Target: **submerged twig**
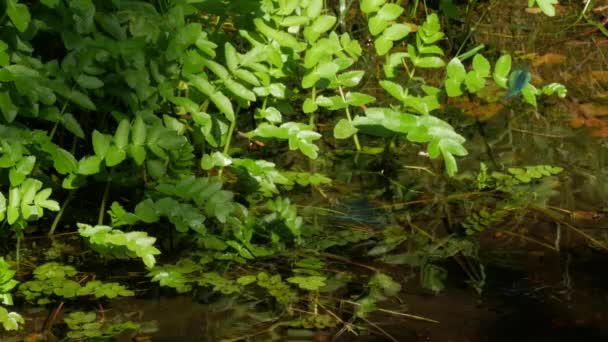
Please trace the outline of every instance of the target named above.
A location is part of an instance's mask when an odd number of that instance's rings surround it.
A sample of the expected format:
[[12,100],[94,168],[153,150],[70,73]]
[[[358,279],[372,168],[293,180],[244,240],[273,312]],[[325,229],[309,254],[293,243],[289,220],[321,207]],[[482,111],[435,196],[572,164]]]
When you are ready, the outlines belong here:
[[558,251],[558,249],[548,244],[538,240],[530,237],[523,234],[520,234],[506,230],[497,230],[501,233],[525,240],[539,245],[554,251]]
[[602,242],[596,239],[581,229],[576,227],[569,223],[565,221],[560,217],[556,214],[550,211],[550,209],[536,206],[533,206],[533,210],[534,209],[548,216],[557,222],[561,223],[575,232],[588,240],[593,243],[597,246],[605,250],[608,250],[608,246],[607,246]]
[[320,253],[320,255],[329,259],[332,259],[340,261],[345,263],[348,264],[356,266],[370,270],[374,272],[380,272],[380,270],[371,266],[351,261],[351,260],[334,254],[323,252],[324,253]]
[[385,336],[389,339],[394,342],[399,342],[399,341],[383,329],[381,327],[365,318],[366,317],[360,317],[361,319],[379,331]]
[[570,137],[571,136],[561,135],[556,135],[552,134],[535,132],[522,129],[516,128],[511,127],[511,130],[521,133],[534,135],[551,138],[556,138],[561,139]]
[[[415,320],[438,324],[440,322],[436,320],[417,315],[409,314],[404,313],[386,309],[378,308],[377,307],[377,311],[385,313],[403,317]],[[348,300],[341,300],[341,303],[342,302],[356,306],[360,306],[361,304]]]

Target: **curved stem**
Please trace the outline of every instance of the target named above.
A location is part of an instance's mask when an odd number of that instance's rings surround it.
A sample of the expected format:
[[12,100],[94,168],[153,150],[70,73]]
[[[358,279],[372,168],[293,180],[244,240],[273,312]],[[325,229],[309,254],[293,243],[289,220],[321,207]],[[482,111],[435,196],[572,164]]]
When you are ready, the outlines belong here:
[[74,196],[75,190],[71,190],[73,191],[70,191],[60,210],[56,216],[52,224],[49,232],[48,235],[51,236],[53,235],[56,228],[65,210],[65,209]]

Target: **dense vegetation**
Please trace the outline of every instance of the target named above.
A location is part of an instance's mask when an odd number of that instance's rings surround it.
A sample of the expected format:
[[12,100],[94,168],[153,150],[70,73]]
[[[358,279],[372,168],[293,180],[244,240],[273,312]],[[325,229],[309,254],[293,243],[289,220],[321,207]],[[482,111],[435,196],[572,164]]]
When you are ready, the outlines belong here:
[[[510,165],[503,170],[480,163],[479,169],[458,178],[458,158],[467,155],[464,136],[455,131],[445,111],[448,98],[479,97],[491,103],[519,97],[528,108],[536,108],[545,96],[565,96],[567,90],[557,82],[535,88],[527,71],[513,68],[510,54],[482,56],[482,46],[445,53],[440,15],[429,12],[423,17],[416,1],[406,6],[399,1],[373,0],[352,1],[292,0],[208,0],[140,1],[50,0],[34,1],[0,0],[0,129],[0,213],[4,257],[0,259],[0,321],[7,330],[19,329],[25,320],[10,308],[14,295],[25,303],[47,306],[52,313],[46,334],[60,312],[68,307],[64,322],[70,338],[110,337],[122,331],[143,329],[139,322],[98,320],[94,311],[83,312],[87,302],[136,295],[136,283],[106,280],[104,270],[119,264],[123,272],[143,272],[146,279],[180,294],[197,290],[250,303],[259,310],[274,312],[275,322],[306,328],[343,327],[375,310],[379,303],[400,292],[402,285],[379,265],[406,265],[416,271],[423,287],[440,292],[448,274],[442,260],[455,257],[475,289],[482,292],[486,274],[477,254],[478,234],[498,223],[542,207],[554,193],[554,178],[562,168],[546,165]],[[333,183],[331,177],[318,171],[337,150],[349,156],[379,160],[389,178],[392,156],[406,153],[432,181],[437,196],[423,212],[401,207],[399,216],[373,211],[362,218],[335,210],[298,206],[296,194],[322,192]],[[411,200],[393,180],[384,196],[396,201]],[[329,309],[344,298],[351,306],[351,317],[339,317]],[[440,225],[424,227],[416,221],[440,213],[446,214]],[[29,239],[47,233],[52,244],[37,250]],[[553,1],[536,1],[547,15],[554,15]],[[453,14],[452,1],[443,1],[442,14]],[[80,240],[60,240],[77,232]],[[138,261],[114,264],[115,259]],[[374,263],[354,261],[362,256]]]

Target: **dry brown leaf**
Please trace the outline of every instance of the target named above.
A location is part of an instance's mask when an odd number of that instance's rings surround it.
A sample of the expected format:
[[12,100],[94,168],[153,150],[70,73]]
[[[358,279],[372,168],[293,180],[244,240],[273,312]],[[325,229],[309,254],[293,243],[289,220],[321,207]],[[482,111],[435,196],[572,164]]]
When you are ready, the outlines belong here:
[[526,12],[532,14],[538,14],[542,12],[540,8],[536,7],[529,7],[525,9]]
[[465,115],[482,120],[482,121],[490,118],[499,113],[504,107],[501,103],[497,102],[493,102],[485,104],[480,103],[476,101],[470,101],[465,98],[450,98],[450,104],[455,106],[463,110]]
[[597,128],[592,130],[592,135],[596,137],[601,137],[603,138],[608,137],[608,125],[605,125],[605,126]]
[[541,55],[536,57],[532,63],[533,66],[536,67],[543,65],[556,65],[564,63],[566,59],[566,56],[561,54],[555,53],[547,53],[543,55]]
[[581,117],[577,115],[573,115],[569,123],[569,126],[574,129],[576,129],[580,128],[584,126],[585,122],[584,118]]
[[608,107],[607,105],[603,105],[592,103],[582,103],[584,104],[579,104],[578,107],[579,112],[587,118],[595,117],[608,116]]
[[590,77],[599,82],[601,82],[608,83],[608,71],[600,70],[595,70],[589,72]]

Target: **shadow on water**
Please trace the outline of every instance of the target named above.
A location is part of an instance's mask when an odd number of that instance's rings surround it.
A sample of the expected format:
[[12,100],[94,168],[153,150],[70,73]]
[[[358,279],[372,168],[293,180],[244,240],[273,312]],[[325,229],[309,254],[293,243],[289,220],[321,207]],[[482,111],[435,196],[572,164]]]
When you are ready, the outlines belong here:
[[[399,297],[407,307],[399,303],[383,304],[383,308],[400,312],[409,312],[439,321],[439,323],[418,322],[391,314],[379,313],[372,314],[368,319],[377,328],[358,336],[347,334],[337,337],[334,341],[394,341],[376,329],[381,329],[397,341],[511,342],[604,341],[608,340],[608,277],[604,271],[608,255],[594,252],[589,255],[571,255],[572,260],[578,260],[569,264],[569,274],[565,275],[562,267],[568,253],[528,257],[529,261],[520,263],[518,269],[496,264],[488,264],[486,270],[489,281],[486,291],[479,297],[457,276],[459,271],[456,265],[446,265],[454,274],[445,290],[436,296],[416,286],[416,281],[404,285],[404,293]],[[110,311],[137,313],[138,320],[158,322],[158,331],[152,335],[152,341],[217,341],[226,336],[241,336],[257,324],[262,328],[268,327],[250,315],[254,307],[238,307],[226,302],[211,305],[194,303],[190,297],[163,297],[154,300],[126,299],[115,303]],[[267,335],[252,336],[251,341],[330,341],[329,336],[319,333],[311,338],[303,339],[271,338]],[[130,337],[124,336],[117,341],[131,341]],[[570,276],[570,284],[565,283],[564,276]]]

